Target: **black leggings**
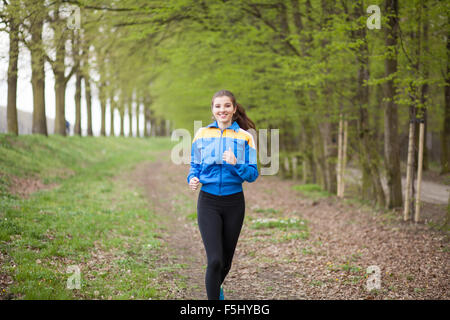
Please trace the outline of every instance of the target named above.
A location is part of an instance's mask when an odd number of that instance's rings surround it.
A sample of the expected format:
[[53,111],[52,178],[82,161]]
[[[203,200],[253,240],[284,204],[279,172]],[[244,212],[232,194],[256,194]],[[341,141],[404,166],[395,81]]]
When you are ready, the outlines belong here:
[[207,267],[205,279],[206,288],[208,299],[219,299],[220,287],[231,268],[232,260],[238,239],[243,223],[245,211],[245,201],[243,191],[231,195],[219,196],[208,193],[200,190],[197,206],[198,220],[198,224],[203,241],[207,257]]

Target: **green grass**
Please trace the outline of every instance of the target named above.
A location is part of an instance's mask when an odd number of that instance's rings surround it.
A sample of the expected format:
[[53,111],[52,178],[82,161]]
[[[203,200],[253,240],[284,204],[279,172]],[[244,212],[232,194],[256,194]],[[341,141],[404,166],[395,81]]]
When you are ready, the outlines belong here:
[[311,280],[309,284],[309,285],[314,287],[315,286],[320,287],[326,284],[322,281],[318,280]]
[[271,238],[270,241],[274,243],[277,243],[288,242],[292,240],[296,240],[298,239],[305,240],[309,238],[309,231],[307,230],[298,232],[283,234],[280,236]]
[[306,247],[301,249],[301,253],[304,255],[312,255],[314,254],[314,250],[310,247]]
[[253,211],[256,213],[264,213],[273,214],[275,215],[280,213],[282,211],[271,208],[266,209],[260,208],[258,208]]
[[[132,298],[141,299],[156,298],[166,295],[150,283],[158,274],[158,268],[152,268],[161,246],[156,228],[158,221],[154,213],[150,211],[142,190],[125,179],[113,179],[118,175],[130,171],[138,162],[154,160],[156,152],[171,148],[172,144],[168,139],[161,138],[145,139],[118,137],[71,137],[31,135],[17,136],[0,134],[0,250],[8,258],[0,267],[0,272],[12,276],[13,282],[1,295],[9,295],[16,299],[128,299]],[[12,175],[19,177],[33,177],[47,183],[59,183],[58,187],[33,193],[27,200],[8,193]],[[69,266],[78,266],[80,270],[81,289],[67,289],[67,281],[73,274],[67,273]]]
[[255,237],[254,241],[261,241],[263,242],[268,241],[274,243],[281,243],[299,239],[304,240],[309,238],[309,232],[307,220],[296,218],[257,218],[249,217],[249,228],[259,230],[255,233]]
[[327,198],[331,196],[331,194],[324,190],[319,186],[315,184],[303,184],[299,185],[296,185],[292,186],[293,189],[299,192],[304,196],[311,199],[316,200]]
[[352,265],[352,264],[348,262],[343,264],[337,265],[330,264],[327,266],[329,270],[334,271],[344,271],[350,273],[360,273],[362,272],[362,268],[361,267],[356,265]]
[[268,228],[269,229],[274,228],[283,230],[292,229],[303,230],[307,230],[307,221],[303,219],[295,218],[278,219],[272,218],[265,218],[261,219],[252,219],[250,227],[254,229],[264,229]]
[[189,220],[195,222],[197,221],[197,212],[193,212],[189,214],[188,213],[187,218]]

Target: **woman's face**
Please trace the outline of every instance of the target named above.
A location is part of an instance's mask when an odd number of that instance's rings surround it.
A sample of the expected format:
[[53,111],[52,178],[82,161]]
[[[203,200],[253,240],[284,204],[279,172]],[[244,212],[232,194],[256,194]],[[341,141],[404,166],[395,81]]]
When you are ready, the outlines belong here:
[[212,111],[214,116],[218,123],[222,123],[224,125],[231,125],[233,115],[235,111],[235,109],[230,98],[227,96],[224,96],[220,97],[216,97],[213,104]]

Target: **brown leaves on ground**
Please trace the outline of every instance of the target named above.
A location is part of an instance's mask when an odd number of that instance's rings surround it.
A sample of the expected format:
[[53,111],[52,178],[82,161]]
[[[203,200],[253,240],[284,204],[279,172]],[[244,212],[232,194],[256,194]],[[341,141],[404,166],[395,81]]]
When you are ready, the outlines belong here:
[[[445,234],[436,231],[423,224],[403,223],[400,215],[394,217],[376,212],[355,204],[332,198],[318,200],[313,204],[291,188],[296,183],[271,176],[260,176],[253,184],[243,183],[246,202],[246,219],[235,254],[232,268],[224,283],[225,299],[449,299],[449,264],[448,239]],[[204,278],[206,259],[197,225],[186,217],[188,212],[195,210],[198,193],[190,190],[186,181],[188,166],[171,164],[169,153],[162,153],[160,160],[137,168],[134,177],[144,187],[155,212],[164,218],[167,225],[162,226],[167,247],[166,257],[161,256],[161,264],[184,264],[184,268],[177,269],[187,285],[172,289],[169,298],[184,299],[205,299]],[[257,229],[250,228],[252,219],[269,217],[299,218],[307,220],[308,237],[296,237],[296,231],[279,228]],[[374,265],[379,267],[381,287],[371,291],[367,290],[368,277],[367,268]],[[164,287],[164,282],[175,277],[166,275],[158,280]],[[259,208],[274,209],[270,214]],[[176,287],[177,281],[170,284]]]

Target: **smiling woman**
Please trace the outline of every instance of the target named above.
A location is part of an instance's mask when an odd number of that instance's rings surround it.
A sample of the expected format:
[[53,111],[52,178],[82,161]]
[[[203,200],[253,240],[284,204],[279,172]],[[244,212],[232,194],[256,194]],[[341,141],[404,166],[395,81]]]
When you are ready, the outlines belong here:
[[211,108],[214,122],[198,131],[193,141],[191,152],[191,166],[187,179],[191,189],[195,191],[202,182],[197,205],[198,224],[206,252],[208,262],[205,279],[208,299],[224,299],[223,290],[221,286],[231,267],[232,260],[244,219],[245,209],[245,200],[242,185],[243,181],[254,182],[258,176],[256,148],[252,135],[245,130],[251,128],[255,129],[254,123],[247,117],[244,109],[237,103],[233,94],[226,90],[221,90],[212,97]]

